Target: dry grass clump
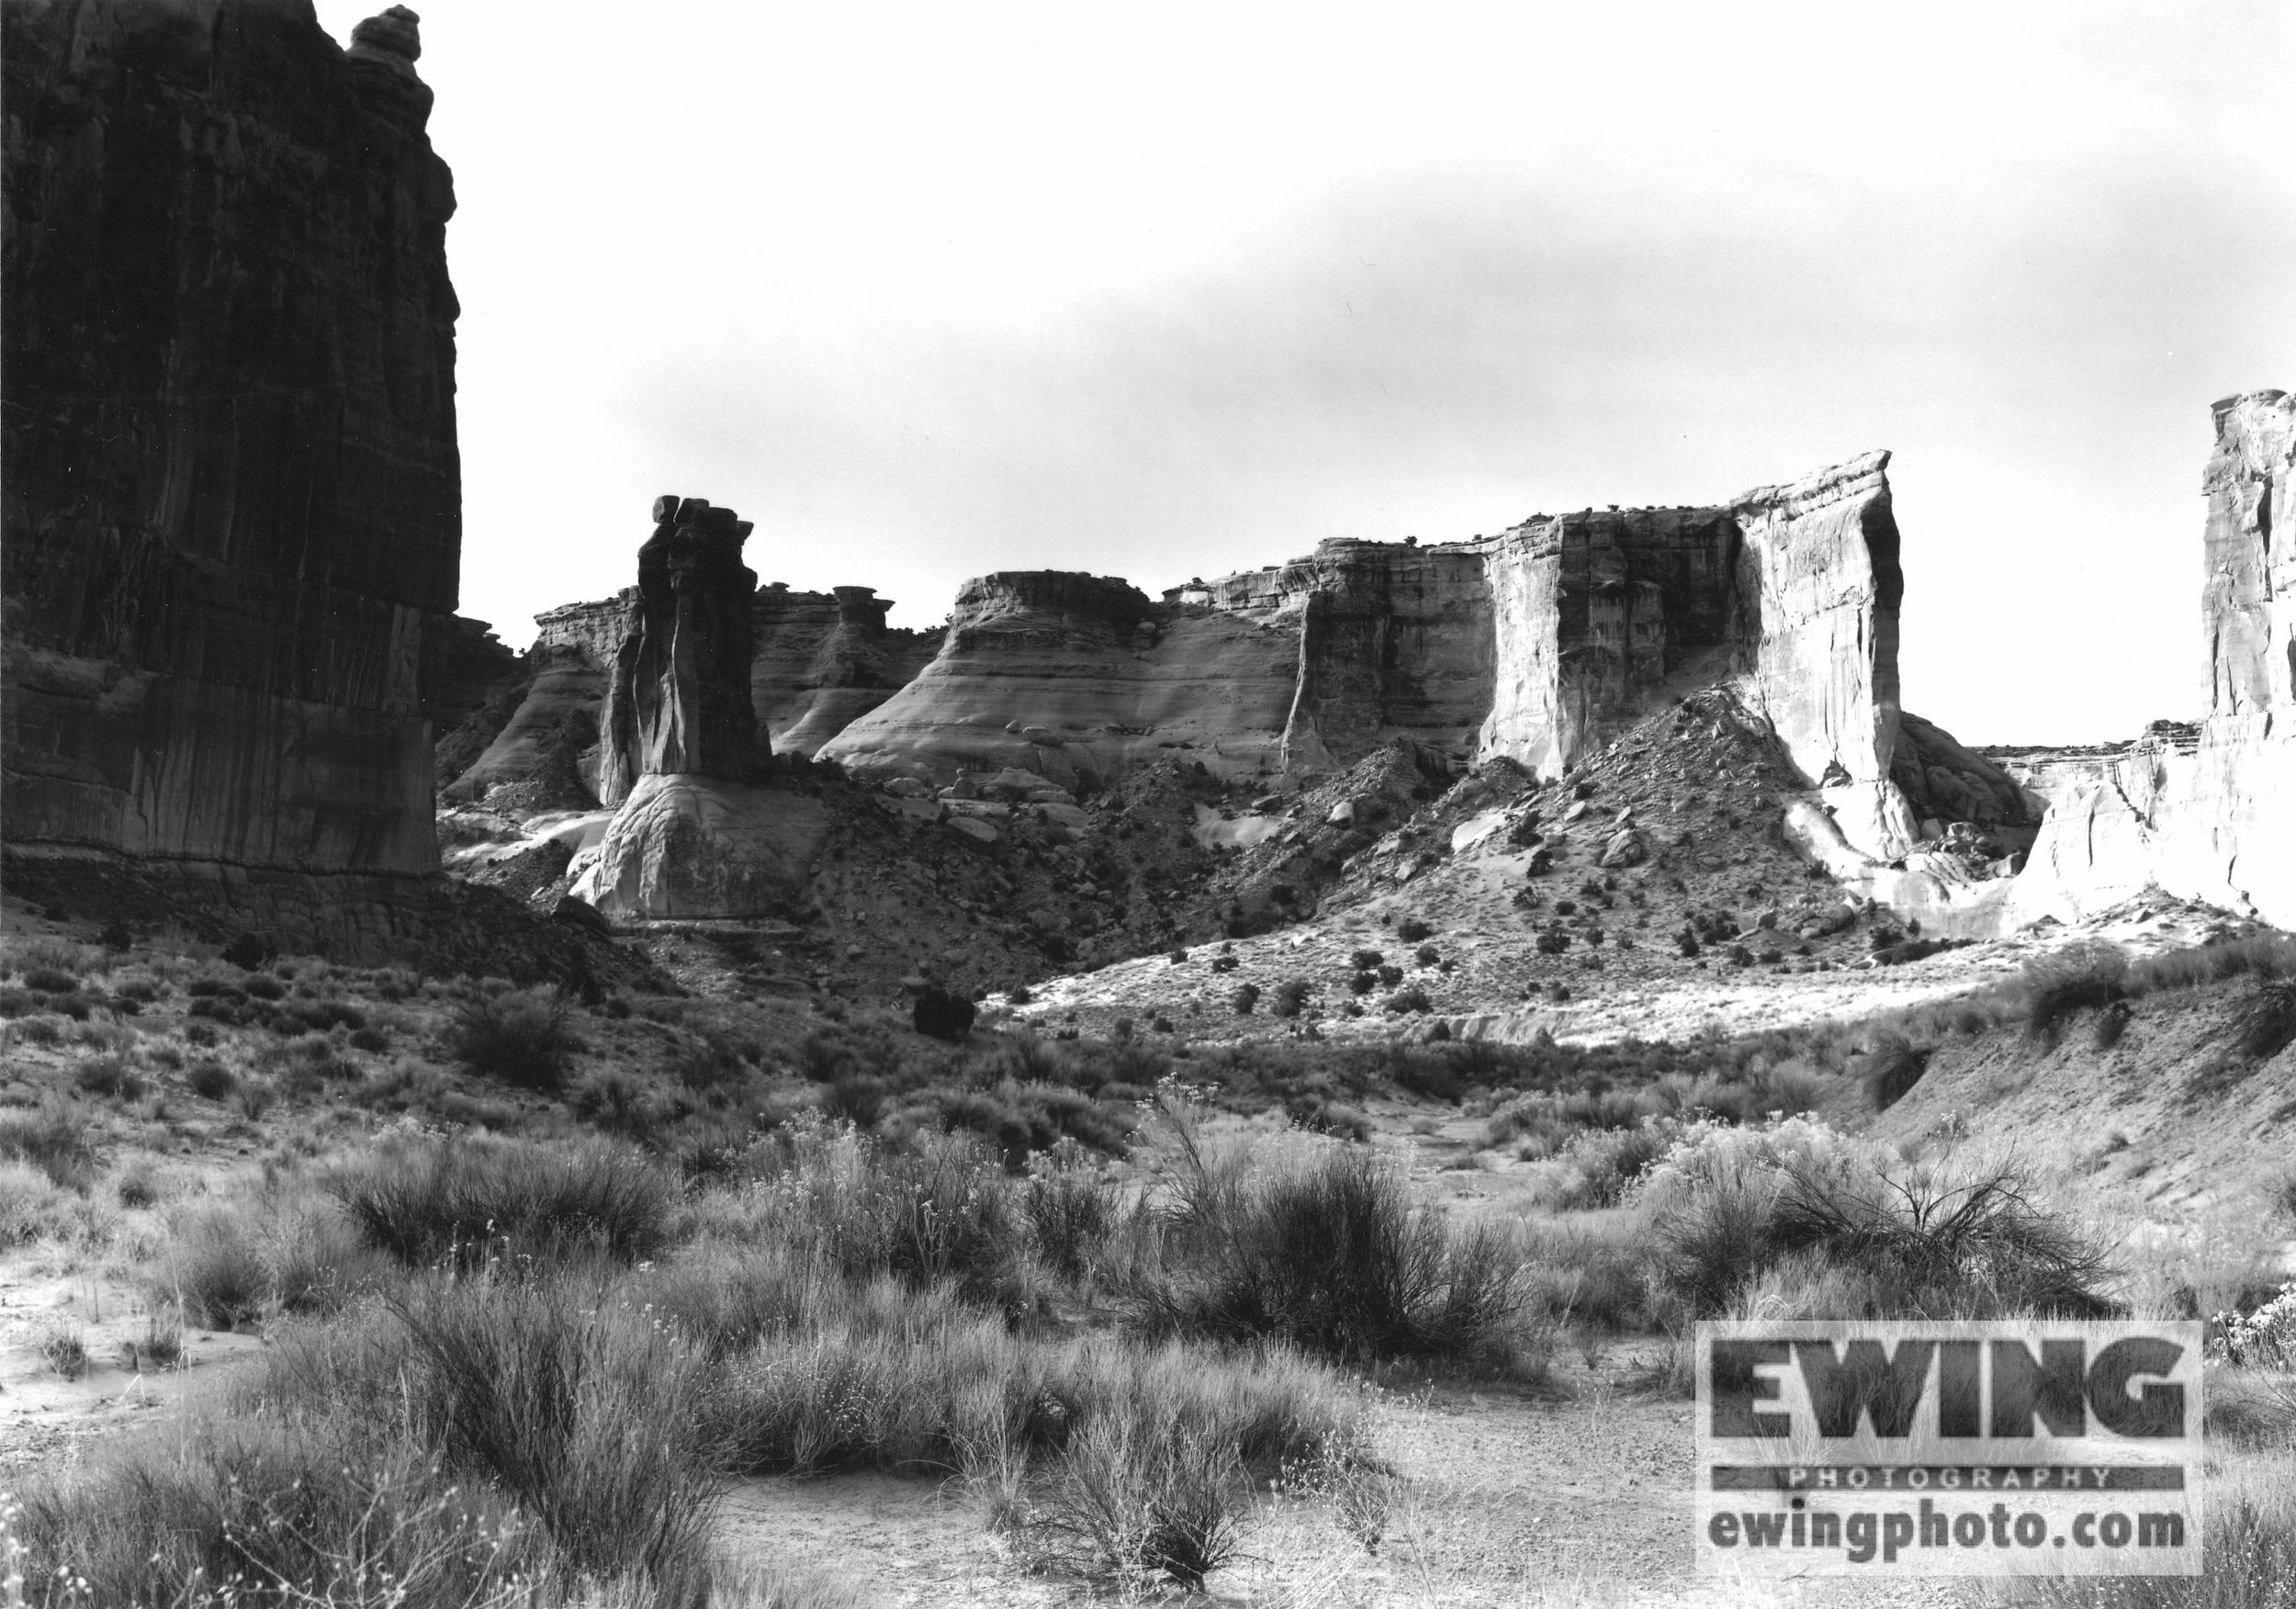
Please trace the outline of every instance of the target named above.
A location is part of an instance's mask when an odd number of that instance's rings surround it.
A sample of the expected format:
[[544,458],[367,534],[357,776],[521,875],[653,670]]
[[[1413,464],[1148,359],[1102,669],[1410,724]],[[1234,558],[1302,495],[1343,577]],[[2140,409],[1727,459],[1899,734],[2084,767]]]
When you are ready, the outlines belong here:
[[1788,1317],[1987,1317],[2041,1313],[2101,1318],[2121,1310],[2102,1294],[2110,1276],[2101,1251],[2080,1229],[2036,1203],[2031,1183],[2013,1162],[1913,1165],[1849,1143],[1819,1124],[1798,1120],[1764,1131],[1710,1130],[1687,1139],[1647,1176],[1638,1202],[1655,1243],[1652,1274],[1655,1294],[1693,1319],[1731,1312],[1765,1278],[1771,1306]]
[[84,1193],[91,1187],[98,1170],[96,1131],[91,1118],[69,1102],[51,1098],[35,1110],[0,1113],[0,1159],[17,1159],[37,1168],[59,1187]]
[[1413,1202],[1407,1182],[1391,1163],[1360,1148],[1324,1144],[1300,1154],[1254,1161],[1209,1150],[1184,1109],[1167,1103],[1182,1165],[1158,1218],[1155,1245],[1132,1276],[1132,1292],[1148,1323],[1172,1333],[1282,1342],[1334,1360],[1361,1365],[1407,1359],[1496,1371],[1543,1366],[1539,1339],[1521,1324],[1520,1255],[1496,1227],[1458,1228],[1435,1208]]
[[497,1255],[555,1260],[595,1253],[626,1264],[649,1255],[668,1240],[676,1191],[662,1169],[632,1149],[602,1142],[559,1151],[527,1142],[464,1138],[397,1143],[332,1175],[324,1185],[371,1244],[412,1268],[447,1261],[468,1263]]

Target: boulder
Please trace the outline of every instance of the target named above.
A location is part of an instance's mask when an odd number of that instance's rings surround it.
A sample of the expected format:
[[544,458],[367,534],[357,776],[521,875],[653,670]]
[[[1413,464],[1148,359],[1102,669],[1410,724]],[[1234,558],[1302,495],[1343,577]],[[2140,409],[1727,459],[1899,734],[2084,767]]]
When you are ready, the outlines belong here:
[[813,860],[827,834],[825,806],[813,797],[693,775],[640,777],[597,847],[577,858],[571,895],[619,920],[677,917],[793,917],[805,907],[805,890]]
[[1638,865],[1646,858],[1647,850],[1640,834],[1631,827],[1614,834],[1607,841],[1598,859],[1598,865],[1604,869],[1619,869]]

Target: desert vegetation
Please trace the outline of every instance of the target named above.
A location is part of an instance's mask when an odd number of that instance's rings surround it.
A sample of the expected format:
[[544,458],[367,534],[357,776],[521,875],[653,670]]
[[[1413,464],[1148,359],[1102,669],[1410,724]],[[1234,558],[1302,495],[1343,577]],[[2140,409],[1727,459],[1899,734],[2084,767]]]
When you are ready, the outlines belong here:
[[[1989,1033],[2029,1059],[2091,1044],[2115,1007],[2137,1028],[2181,990],[2228,990],[2224,1053],[2256,1062],[2282,1052],[2289,943],[2266,939],[2147,960],[2080,952],[1960,1000],[1871,1021],[1661,1043],[1241,1041],[1041,1033],[996,1018],[929,1035],[899,1013],[844,1005],[785,1013],[667,993],[554,991],[274,957],[246,968],[195,945],[10,944],[0,995],[13,1056],[0,1099],[0,1252],[49,1267],[123,1270],[140,1307],[122,1364],[60,1320],[34,1341],[50,1378],[180,1368],[193,1335],[259,1332],[267,1344],[171,1412],[13,1485],[4,1532],[35,1603],[836,1603],[833,1585],[726,1552],[716,1516],[743,1482],[863,1473],[959,1491],[1018,1563],[1086,1584],[1196,1586],[1248,1554],[1266,1514],[1311,1502],[1374,1547],[1397,1487],[1367,1388],[1558,1402],[1597,1386],[1571,1358],[1627,1360],[1603,1389],[1660,1402],[1687,1390],[1688,1328],[1702,1317],[2190,1313],[2212,1319],[2211,1434],[2231,1447],[2283,1448],[2296,1436],[2296,1295],[2252,1268],[2173,1277],[2009,1145],[1886,1146],[1859,1126],[1916,1088],[1940,1046]],[[2267,1482],[2211,1513],[2250,1597],[2123,1594],[2109,1602],[2232,1603],[2286,1588],[2296,1498]],[[1414,1165],[1400,1113],[1416,1133],[1452,1132],[1491,1194],[1447,1206]]]

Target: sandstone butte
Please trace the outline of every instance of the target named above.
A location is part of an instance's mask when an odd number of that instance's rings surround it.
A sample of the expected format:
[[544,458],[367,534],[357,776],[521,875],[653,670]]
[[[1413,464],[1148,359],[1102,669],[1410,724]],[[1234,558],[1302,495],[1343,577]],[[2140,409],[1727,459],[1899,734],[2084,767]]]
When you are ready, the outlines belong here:
[[[834,760],[857,777],[966,791],[979,779],[1031,777],[1063,796],[1096,790],[1155,759],[1176,756],[1235,779],[1324,775],[1402,736],[1451,754],[1461,767],[1501,756],[1553,776],[1662,703],[1721,679],[1739,681],[1811,784],[1807,827],[1850,878],[1883,868],[1879,892],[1944,918],[1976,878],[1886,871],[1954,820],[2013,834],[2026,823],[2026,801],[1998,768],[1896,708],[1896,633],[1902,579],[1883,452],[1712,507],[1538,516],[1496,536],[1439,546],[1338,539],[1291,563],[1171,589],[1159,602],[1120,579],[1062,572],[998,572],[966,583],[929,659],[927,637],[895,638],[871,592],[758,595],[728,572],[756,637],[748,686],[759,739]],[[538,678],[531,702],[546,706],[572,675],[598,680],[632,652],[635,593],[556,609],[537,617],[554,679]],[[582,760],[603,804],[620,799],[618,738]],[[475,772],[499,768],[539,716],[522,707]],[[627,895],[605,895],[614,914],[641,914]]]
[[7,379],[5,462],[6,846],[17,884],[44,867],[125,861],[224,902],[247,922],[355,944],[407,927],[437,868],[431,777],[432,724],[503,653],[479,623],[456,621],[461,533],[454,375],[456,306],[444,252],[455,188],[424,132],[433,96],[418,76],[415,18],[399,7],[361,24],[348,51],[325,35],[308,5],[84,0],[6,9]]

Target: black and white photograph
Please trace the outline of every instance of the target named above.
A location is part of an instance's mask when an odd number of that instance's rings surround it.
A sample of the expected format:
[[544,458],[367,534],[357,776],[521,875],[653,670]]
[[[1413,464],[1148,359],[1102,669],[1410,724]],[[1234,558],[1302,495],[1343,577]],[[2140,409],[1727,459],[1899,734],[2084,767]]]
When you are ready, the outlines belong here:
[[0,0],[0,1609],[2296,1609],[2296,11],[2281,0],[1335,6],[415,0]]

